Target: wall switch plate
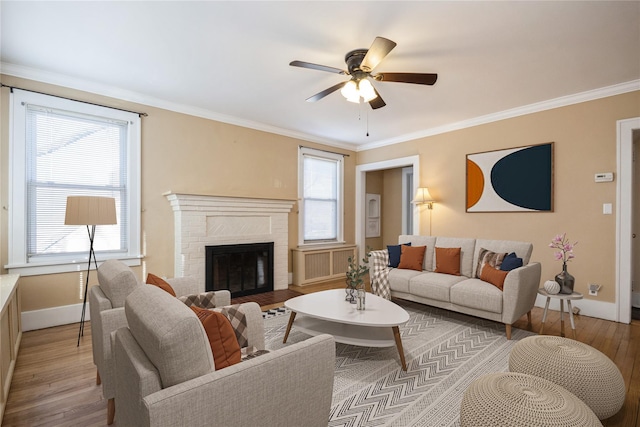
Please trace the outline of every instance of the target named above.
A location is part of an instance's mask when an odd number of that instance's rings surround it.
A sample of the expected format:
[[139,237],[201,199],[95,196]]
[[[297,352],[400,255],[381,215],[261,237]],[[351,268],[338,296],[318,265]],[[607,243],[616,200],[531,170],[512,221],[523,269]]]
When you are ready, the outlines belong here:
[[612,204],[610,203],[604,203],[603,206],[603,214],[607,215],[611,215],[612,213]]

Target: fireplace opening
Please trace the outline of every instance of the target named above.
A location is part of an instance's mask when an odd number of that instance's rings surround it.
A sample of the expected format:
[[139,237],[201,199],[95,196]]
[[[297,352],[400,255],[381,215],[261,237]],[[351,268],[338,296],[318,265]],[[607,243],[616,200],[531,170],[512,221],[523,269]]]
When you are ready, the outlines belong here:
[[206,259],[205,286],[206,291],[229,290],[232,298],[266,292],[273,291],[274,287],[273,280],[273,242],[261,243],[205,246]]

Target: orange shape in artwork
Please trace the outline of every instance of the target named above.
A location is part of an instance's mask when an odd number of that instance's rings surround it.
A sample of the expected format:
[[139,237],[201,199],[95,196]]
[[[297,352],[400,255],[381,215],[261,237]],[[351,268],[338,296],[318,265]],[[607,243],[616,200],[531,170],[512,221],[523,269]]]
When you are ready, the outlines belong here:
[[478,202],[482,195],[484,186],[484,176],[482,171],[478,165],[474,162],[467,159],[467,203],[466,205],[467,209],[473,206]]

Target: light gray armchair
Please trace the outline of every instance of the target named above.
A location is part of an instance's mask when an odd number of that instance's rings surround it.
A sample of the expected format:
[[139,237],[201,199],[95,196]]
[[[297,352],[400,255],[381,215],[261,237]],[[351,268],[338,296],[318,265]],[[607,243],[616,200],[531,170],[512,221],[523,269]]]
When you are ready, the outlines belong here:
[[335,344],[332,336],[322,335],[236,364],[216,371],[207,335],[195,314],[166,293],[153,287],[139,287],[128,296],[125,306],[128,327],[119,328],[113,338],[116,363],[116,419],[119,427],[130,426],[245,426],[255,425],[280,426],[327,426],[332,396],[335,357]]
[[[91,320],[93,360],[97,368],[96,383],[102,385],[104,398],[108,400],[107,421],[109,425],[113,423],[115,408],[114,398],[115,394],[114,365],[111,342],[111,333],[127,325],[124,309],[125,298],[136,288],[141,284],[131,269],[125,264],[118,260],[107,260],[98,267],[98,284],[89,289],[89,305]],[[182,296],[194,294],[202,294],[204,290],[204,285],[198,285],[197,281],[191,278],[176,278],[168,280],[178,296]],[[230,293],[226,291],[216,291],[213,300],[216,306],[230,305]]]

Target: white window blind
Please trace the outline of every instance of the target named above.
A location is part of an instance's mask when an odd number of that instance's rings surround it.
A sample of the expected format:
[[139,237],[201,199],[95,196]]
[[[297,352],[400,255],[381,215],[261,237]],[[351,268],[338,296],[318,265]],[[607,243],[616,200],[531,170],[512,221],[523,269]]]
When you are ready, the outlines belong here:
[[301,148],[301,192],[302,244],[308,243],[337,242],[342,240],[342,228],[343,156],[336,155],[306,148]]
[[116,198],[117,224],[96,227],[95,252],[108,251],[126,252],[128,220],[126,198],[127,167],[126,149],[128,121],[117,121],[34,105],[26,105],[27,190],[27,255],[29,259],[42,256],[77,253],[86,253],[88,237],[86,227],[72,227],[64,225],[66,202],[67,196],[80,196],[87,195]]
[[94,246],[98,260],[109,258],[139,258],[140,139],[139,118],[137,114],[14,89],[12,107],[12,128],[10,146],[10,176],[11,198],[9,218],[9,270],[27,275],[76,270],[76,263],[86,262],[89,249],[89,238],[86,227],[64,225],[67,196],[99,196],[116,198],[117,225],[97,225]]

